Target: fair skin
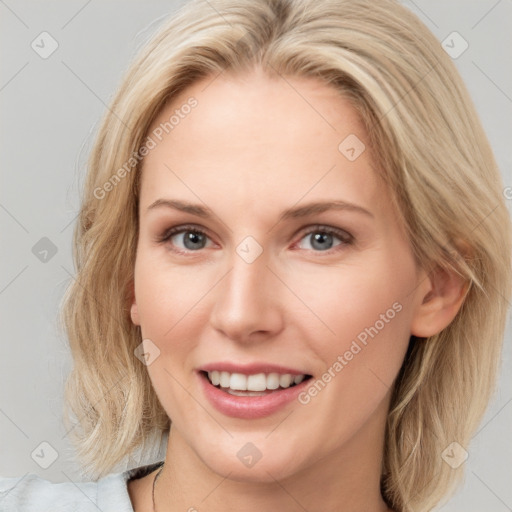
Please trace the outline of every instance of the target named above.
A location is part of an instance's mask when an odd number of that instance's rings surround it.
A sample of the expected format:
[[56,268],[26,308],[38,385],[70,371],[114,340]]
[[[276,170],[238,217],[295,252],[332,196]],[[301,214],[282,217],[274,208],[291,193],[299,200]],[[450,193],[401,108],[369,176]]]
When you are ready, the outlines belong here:
[[[156,510],[164,512],[193,510],[224,511],[389,511],[379,490],[385,426],[393,382],[401,366],[411,334],[425,338],[443,329],[454,317],[463,299],[463,283],[447,272],[427,272],[417,267],[408,241],[368,149],[352,162],[337,147],[350,133],[367,142],[367,136],[352,106],[330,87],[312,78],[269,78],[257,69],[250,73],[236,76],[227,73],[192,84],[159,114],[151,129],[164,122],[193,95],[199,103],[144,159],[139,208],[139,231],[131,319],[161,352],[147,368],[156,394],[172,421],[164,468],[156,487]],[[241,364],[260,362],[291,367],[313,377],[303,384],[305,390],[347,352],[358,335],[378,321],[395,303],[402,308],[355,354],[318,394],[305,403],[295,399],[270,414],[255,418],[233,417],[215,408],[206,396],[197,370],[206,364],[226,361]],[[152,510],[153,474],[128,483],[135,512]],[[342,201],[359,207],[324,210],[279,219],[285,210],[325,201]],[[202,206],[212,212],[206,217],[168,207],[147,208],[159,198]],[[264,251],[250,264],[237,253],[237,246],[250,235]],[[236,453],[250,442],[262,456],[251,468],[244,464]],[[171,228],[186,225],[192,246],[181,231],[162,243],[155,240]],[[194,235],[193,227],[203,230],[206,236]]]

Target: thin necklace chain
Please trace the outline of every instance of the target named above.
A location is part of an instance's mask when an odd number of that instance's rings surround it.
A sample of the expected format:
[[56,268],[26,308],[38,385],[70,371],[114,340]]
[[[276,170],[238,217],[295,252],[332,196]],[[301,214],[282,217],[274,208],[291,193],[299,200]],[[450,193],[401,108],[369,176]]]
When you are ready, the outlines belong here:
[[155,476],[153,483],[152,493],[153,507],[153,512],[156,512],[155,497],[155,488],[156,482],[161,473],[162,472],[164,463],[162,463],[162,466],[158,472]]
[[156,512],[155,497],[155,490],[156,482],[162,471],[163,470],[164,462],[163,462],[161,467],[160,469],[155,476],[153,483],[152,492],[153,508],[153,512]]

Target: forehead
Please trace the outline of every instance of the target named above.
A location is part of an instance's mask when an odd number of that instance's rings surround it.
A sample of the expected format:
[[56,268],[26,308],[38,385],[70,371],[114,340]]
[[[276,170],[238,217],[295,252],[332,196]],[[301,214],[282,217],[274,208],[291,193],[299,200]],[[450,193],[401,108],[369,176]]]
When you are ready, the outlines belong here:
[[[368,203],[379,201],[376,192],[377,183],[369,151],[365,150],[367,136],[355,109],[336,89],[315,78],[271,77],[257,71],[241,75],[225,74],[206,78],[191,85],[162,110],[151,126],[149,134],[158,133],[161,139],[144,159],[141,202],[147,205],[165,192],[177,192],[197,202],[199,192],[205,196],[203,200],[217,202],[229,197],[232,205],[246,208],[260,197],[266,198],[266,203],[296,202],[307,195],[307,199],[356,199]],[[193,109],[184,106],[194,104]]]

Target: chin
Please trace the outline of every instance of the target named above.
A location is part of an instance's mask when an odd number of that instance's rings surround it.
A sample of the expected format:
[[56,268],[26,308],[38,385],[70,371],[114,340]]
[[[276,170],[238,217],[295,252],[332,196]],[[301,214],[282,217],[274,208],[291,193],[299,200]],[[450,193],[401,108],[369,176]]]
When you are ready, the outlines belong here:
[[209,446],[203,453],[196,451],[203,463],[212,471],[225,478],[239,482],[256,483],[272,483],[276,480],[284,480],[302,469],[306,461],[302,458],[305,454],[301,452],[301,460],[297,460],[298,450],[291,445],[286,449],[282,446],[277,446],[268,440],[252,443],[244,436],[244,440],[240,442],[234,440],[215,447]]

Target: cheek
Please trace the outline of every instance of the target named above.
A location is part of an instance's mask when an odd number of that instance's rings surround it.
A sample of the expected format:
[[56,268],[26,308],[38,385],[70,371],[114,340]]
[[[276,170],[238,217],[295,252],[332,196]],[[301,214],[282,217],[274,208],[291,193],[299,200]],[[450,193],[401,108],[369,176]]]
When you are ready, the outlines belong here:
[[308,340],[311,350],[322,364],[312,384],[298,399],[305,406],[310,418],[318,418],[315,428],[319,431],[327,426],[337,434],[331,438],[333,450],[336,446],[337,439],[342,439],[361,428],[376,409],[383,406],[383,401],[392,388],[393,383],[400,368],[408,345],[413,307],[410,297],[411,286],[414,281],[414,267],[403,260],[399,270],[389,261],[382,260],[378,264],[332,269],[323,277],[320,272],[311,281],[307,276],[302,279],[304,285],[302,298],[323,322],[310,313],[302,315],[300,330],[304,339]]
[[198,342],[199,337],[197,329],[204,324],[204,302],[200,300],[208,290],[208,278],[192,266],[172,266],[163,258],[141,250],[138,255],[135,268],[135,290],[142,338],[151,340],[158,348],[159,356],[146,368],[154,390],[167,413],[173,422],[180,424],[188,414],[187,410],[190,406],[190,397],[185,390],[190,384],[186,376],[193,367],[191,356]]
[[400,309],[396,302],[404,308],[409,300],[408,296],[414,287],[414,270],[405,263],[399,270],[383,261],[376,261],[333,267],[320,268],[314,272],[290,272],[286,280],[296,293],[296,298],[289,297],[290,304],[301,301],[310,311],[306,318],[310,321],[316,317],[316,326],[331,334],[331,338],[335,336],[344,338],[354,336],[380,319],[380,315],[389,310],[389,316],[394,320],[396,309]]
[[[351,377],[357,380],[367,378],[376,382],[380,379],[390,386],[400,366],[409,342],[413,308],[411,292],[415,281],[415,266],[407,257],[398,259],[392,252],[387,259],[380,253],[377,258],[368,258],[362,263],[319,269],[313,273],[301,273],[300,277],[289,276],[291,287],[309,310],[297,310],[291,322],[297,326],[302,339],[306,340],[324,366],[320,371],[324,372],[330,369],[337,374],[348,373],[345,369],[349,367],[363,369]],[[401,261],[398,266],[394,261]]]
[[165,257],[154,257],[145,254],[141,251],[137,259],[135,277],[135,290],[137,302],[137,307],[143,336],[161,340],[175,338],[174,333],[182,328],[182,324],[186,324],[189,329],[204,313],[204,303],[203,299],[214,286],[216,273],[205,267],[200,268],[194,265],[172,265],[165,261]]

